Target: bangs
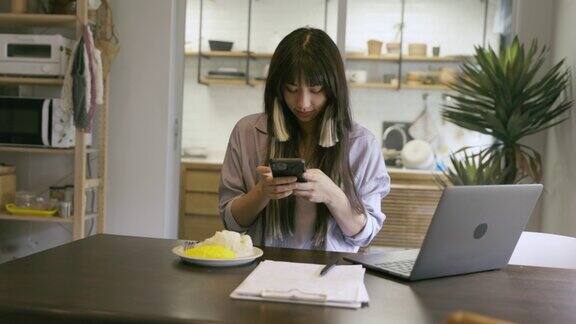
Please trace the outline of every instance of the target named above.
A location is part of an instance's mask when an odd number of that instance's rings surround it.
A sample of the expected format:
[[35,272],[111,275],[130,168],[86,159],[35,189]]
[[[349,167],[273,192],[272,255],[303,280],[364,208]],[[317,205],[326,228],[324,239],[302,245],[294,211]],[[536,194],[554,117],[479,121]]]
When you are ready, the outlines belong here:
[[300,52],[288,59],[285,68],[284,79],[279,81],[282,85],[287,84],[299,84],[302,80],[307,83],[308,86],[322,86],[327,89],[329,85],[328,79],[329,80],[328,72],[319,61],[319,59],[313,59],[308,53],[304,52],[305,53]]

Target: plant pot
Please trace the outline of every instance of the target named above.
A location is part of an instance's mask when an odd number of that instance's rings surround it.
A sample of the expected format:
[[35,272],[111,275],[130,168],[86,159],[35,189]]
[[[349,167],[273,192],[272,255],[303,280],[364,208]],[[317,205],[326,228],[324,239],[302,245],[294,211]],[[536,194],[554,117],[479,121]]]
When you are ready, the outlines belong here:
[[13,13],[22,14],[27,12],[27,0],[11,0],[11,12]]

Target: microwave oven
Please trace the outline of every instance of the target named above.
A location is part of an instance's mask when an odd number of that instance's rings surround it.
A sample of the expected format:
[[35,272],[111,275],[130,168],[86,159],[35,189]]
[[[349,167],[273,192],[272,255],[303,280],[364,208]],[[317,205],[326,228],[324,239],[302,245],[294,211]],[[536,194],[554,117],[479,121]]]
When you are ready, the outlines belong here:
[[65,75],[68,61],[71,55],[71,47],[72,41],[60,35],[40,35],[18,34],[0,34],[0,74],[35,76],[48,76],[52,77]]
[[[0,97],[0,144],[41,146],[45,147],[60,148],[69,148],[75,146],[75,128],[71,114],[64,112],[61,107],[61,99],[25,98]],[[91,143],[91,136],[87,135],[86,141],[89,146]]]

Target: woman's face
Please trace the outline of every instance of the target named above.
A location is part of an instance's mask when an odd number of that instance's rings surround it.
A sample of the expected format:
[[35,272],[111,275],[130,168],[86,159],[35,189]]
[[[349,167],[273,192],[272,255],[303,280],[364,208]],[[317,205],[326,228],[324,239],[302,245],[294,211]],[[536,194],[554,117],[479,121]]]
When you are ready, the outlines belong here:
[[327,100],[323,87],[320,85],[309,86],[306,82],[301,81],[296,83],[288,83],[284,85],[283,90],[284,101],[285,101],[289,108],[301,123],[306,124],[315,121],[325,107]]

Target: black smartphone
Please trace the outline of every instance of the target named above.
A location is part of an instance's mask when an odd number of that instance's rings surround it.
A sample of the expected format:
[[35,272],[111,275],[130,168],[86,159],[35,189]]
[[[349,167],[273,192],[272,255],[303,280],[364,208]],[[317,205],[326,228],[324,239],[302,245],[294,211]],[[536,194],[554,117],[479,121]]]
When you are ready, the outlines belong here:
[[303,178],[303,174],[306,169],[305,164],[305,160],[300,158],[271,158],[270,161],[270,167],[272,171],[273,177],[288,177],[293,176],[297,177],[297,182],[305,182],[307,181]]

